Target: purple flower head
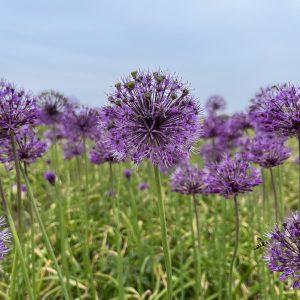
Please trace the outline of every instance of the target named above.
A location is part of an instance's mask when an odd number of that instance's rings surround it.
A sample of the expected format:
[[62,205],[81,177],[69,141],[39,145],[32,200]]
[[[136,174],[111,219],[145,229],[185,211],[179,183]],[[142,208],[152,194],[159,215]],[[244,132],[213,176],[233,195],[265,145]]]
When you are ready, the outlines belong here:
[[21,89],[17,89],[14,85],[4,80],[0,80],[0,136],[4,137],[8,136],[9,131],[17,132],[19,128],[23,127],[25,125],[36,124],[37,119],[38,115],[36,105],[36,99],[30,94]]
[[245,130],[253,128],[253,126],[251,118],[249,113],[239,112],[241,113],[236,113],[231,116],[230,121],[231,122],[230,127],[232,130],[245,131]]
[[212,95],[207,99],[205,107],[206,107],[206,109],[209,113],[210,114],[214,114],[218,111],[223,111],[226,107],[226,103],[225,99],[221,96],[217,95]]
[[73,157],[80,156],[84,153],[84,148],[82,143],[76,140],[68,140],[63,144],[64,158],[64,159],[69,160],[73,158]]
[[59,92],[51,90],[47,91],[45,91],[41,93],[38,97],[38,105],[40,112],[40,119],[43,124],[56,124],[60,122],[62,118],[64,111],[65,111],[68,100],[64,95]]
[[268,234],[269,239],[265,257],[268,266],[271,271],[276,272],[282,273],[280,280],[284,281],[289,278],[293,280],[293,288],[300,288],[300,276],[299,272],[300,266],[300,216],[298,212],[296,212],[290,217],[286,219],[282,225],[276,225],[272,232]]
[[72,107],[63,115],[63,122],[65,135],[68,139],[89,138],[93,138],[98,125],[98,113],[96,109],[86,107],[82,106],[80,109]]
[[51,144],[63,139],[65,137],[64,135],[64,131],[62,126],[60,125],[54,124],[51,129],[47,130],[44,135],[45,137],[49,142],[49,144]]
[[192,146],[198,140],[200,129],[199,115],[200,111],[197,103],[195,99],[190,93],[186,85],[181,82],[177,77],[159,70],[158,72],[152,72],[136,71],[131,73],[131,77],[125,78],[115,85],[115,90],[108,96],[111,106],[105,110],[113,117],[113,121],[108,118],[102,119],[103,127],[108,129],[108,139],[117,156],[122,157],[129,157],[137,164],[141,163],[144,159],[150,159],[154,165],[171,167],[187,156]]
[[6,226],[6,222],[4,217],[1,217],[0,220],[0,260],[3,260],[10,250],[10,249],[8,246],[8,245],[11,241],[11,235],[8,228]]
[[226,118],[223,116],[219,116],[212,114],[208,116],[207,116],[204,121],[201,135],[202,138],[215,138],[219,136],[223,135],[224,131],[224,127],[226,122]]
[[102,130],[98,129],[94,136],[95,143],[91,151],[90,152],[90,159],[91,163],[96,164],[102,164],[106,162],[113,163],[115,163],[120,162],[114,154],[109,142],[105,139],[105,132]]
[[125,178],[130,179],[132,175],[132,170],[130,169],[125,169],[123,173]]
[[215,139],[214,143],[209,143],[205,144],[200,148],[199,152],[200,156],[202,156],[206,164],[210,164],[212,162],[217,162],[221,161],[224,154],[225,153],[230,153],[230,149],[228,148],[226,143],[224,143],[224,139],[216,138],[218,139]]
[[254,113],[258,123],[261,123],[266,131],[274,132],[275,131],[280,133],[286,136],[292,136],[300,133],[300,89],[290,84],[283,85],[279,85],[265,91],[259,96],[258,101],[256,98]]
[[139,190],[144,191],[149,189],[150,187],[148,183],[147,182],[144,182],[140,183],[138,187],[139,187]]
[[55,185],[56,181],[56,176],[55,172],[51,171],[46,171],[44,174],[44,179],[48,181],[51,185]]
[[[18,156],[20,161],[26,162],[28,164],[34,163],[36,160],[44,155],[48,148],[47,143],[40,140],[37,136],[37,132],[31,128],[26,126],[19,130],[15,137],[16,141],[17,151]],[[14,160],[12,148],[10,141],[7,139],[2,141],[2,145],[0,147],[1,154],[0,155],[0,160],[3,162],[10,162]]]
[[116,197],[117,193],[116,190],[115,190],[111,188],[106,192],[106,196],[110,198],[112,198]]
[[291,150],[285,147],[284,144],[287,138],[282,137],[272,134],[260,133],[244,146],[244,153],[245,151],[244,157],[248,160],[255,163],[259,164],[262,168],[271,168],[279,165],[289,158],[291,154]]
[[27,192],[27,188],[25,184],[22,184],[21,186],[21,190],[24,194],[25,193]]
[[194,166],[188,164],[181,166],[179,166],[171,176],[171,181],[172,191],[182,194],[189,195],[201,194],[206,193],[205,176],[205,172]]
[[248,162],[244,160],[240,155],[236,155],[233,159],[229,155],[225,154],[222,161],[218,163],[212,163],[206,171],[207,184],[209,193],[217,193],[227,198],[233,197],[239,194],[252,191],[252,188],[262,183],[261,177],[260,170],[252,168]]

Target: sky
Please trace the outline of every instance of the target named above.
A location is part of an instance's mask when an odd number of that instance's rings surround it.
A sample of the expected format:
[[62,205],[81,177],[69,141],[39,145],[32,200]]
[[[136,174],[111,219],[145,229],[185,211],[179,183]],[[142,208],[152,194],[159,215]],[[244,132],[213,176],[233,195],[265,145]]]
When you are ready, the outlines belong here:
[[196,97],[202,105],[211,94],[218,94],[224,96],[228,103],[227,112],[235,112],[246,108],[250,99],[259,88],[271,84],[287,82],[299,84],[300,74],[300,0],[294,0],[165,0],[136,0],[82,1],[72,0],[32,1],[6,1],[0,0],[1,13],[0,24],[0,76],[36,93],[48,89],[58,90],[69,96],[75,97],[84,104],[98,107],[107,104],[107,96],[118,79],[136,69],[145,69],[154,70],[159,68],[177,73],[183,80],[189,82]]

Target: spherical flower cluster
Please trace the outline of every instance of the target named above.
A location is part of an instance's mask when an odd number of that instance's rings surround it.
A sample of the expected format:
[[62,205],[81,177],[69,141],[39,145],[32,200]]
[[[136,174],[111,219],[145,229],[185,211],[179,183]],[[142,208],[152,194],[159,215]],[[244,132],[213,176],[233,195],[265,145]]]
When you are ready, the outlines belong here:
[[51,171],[46,171],[44,174],[44,179],[48,181],[51,185],[55,185],[56,180],[56,176],[55,172]]
[[290,157],[291,153],[291,149],[286,148],[284,144],[287,138],[280,137],[276,135],[263,133],[256,136],[248,143],[244,147],[245,154],[244,155],[246,159],[250,161],[258,164],[264,168],[271,168],[277,166],[281,164]]
[[226,144],[224,144],[223,139],[216,139],[213,143],[209,143],[205,144],[199,149],[199,153],[202,158],[204,159],[205,163],[205,164],[209,164],[212,162],[219,162],[222,158],[225,153],[230,153],[230,149],[229,148],[228,149]]
[[79,109],[72,107],[66,111],[66,112],[63,116],[63,120],[62,120],[64,128],[65,133],[65,137],[69,139],[77,139],[93,138],[97,129],[98,123],[99,123],[98,118],[98,113],[96,109],[85,107],[84,106]]
[[73,158],[73,157],[80,156],[84,153],[84,148],[82,143],[75,140],[76,141],[68,140],[63,144],[64,158],[64,159],[69,160]]
[[209,114],[213,114],[217,112],[218,111],[223,111],[226,107],[226,103],[225,99],[221,96],[217,95],[211,95],[207,100],[205,105],[206,109],[207,110]]
[[105,131],[99,127],[98,128],[93,137],[93,139],[95,143],[91,151],[90,152],[90,159],[91,163],[96,164],[102,164],[106,162],[111,163],[116,163],[120,161],[117,158],[114,154],[109,142],[106,139],[105,135]]
[[90,159],[91,163],[96,164],[102,164],[106,162],[112,163],[116,163],[120,161],[114,156],[109,147],[104,141],[99,140],[99,141],[95,143],[95,144],[90,152]]
[[123,173],[125,178],[130,179],[132,175],[132,170],[130,169],[125,169]]
[[[37,132],[31,128],[26,126],[19,130],[16,134],[16,140],[17,152],[19,160],[24,162],[28,164],[34,163],[37,159],[43,156],[48,149],[47,143],[40,140],[37,136]],[[12,147],[9,139],[4,139],[0,147],[0,161],[4,163],[13,161],[14,160]]]
[[171,176],[171,181],[172,191],[182,194],[189,195],[193,195],[197,194],[206,193],[205,172],[194,166],[188,164],[184,164],[186,165],[179,166],[174,172]]
[[59,92],[51,90],[47,91],[45,91],[41,93],[38,97],[38,105],[40,112],[40,119],[43,124],[56,124],[60,122],[62,118],[64,111],[65,111],[68,100],[64,95]]
[[206,139],[211,138],[215,138],[219,136],[223,135],[224,131],[224,127],[226,122],[226,118],[223,116],[219,116],[211,114],[212,115],[207,116],[204,121],[203,124],[202,130],[201,137]]
[[300,213],[294,213],[291,217],[287,218],[282,225],[276,225],[272,232],[267,236],[269,237],[265,258],[268,266],[271,271],[276,272],[282,273],[280,280],[284,281],[290,278],[293,280],[293,288],[300,288],[300,276],[299,272],[300,266]]
[[6,226],[6,222],[4,217],[1,217],[0,220],[0,256],[0,260],[3,260],[5,256],[9,253],[10,249],[8,246],[8,245],[11,241],[11,235],[8,228]]
[[300,133],[300,89],[290,84],[284,84],[286,85],[281,85],[270,88],[265,91],[260,95],[255,103],[255,107],[254,114],[257,119],[257,122],[261,123],[266,131],[272,132],[276,131],[286,136],[292,136]]
[[109,96],[111,107],[106,109],[110,114],[115,116],[114,120],[102,119],[103,127],[108,129],[109,136],[108,136],[111,146],[119,157],[130,157],[137,164],[141,163],[144,159],[150,159],[154,165],[158,165],[162,167],[170,167],[176,164],[188,155],[191,148],[199,137],[200,128],[199,115],[200,111],[194,97],[191,95],[187,86],[174,76],[162,71],[152,72],[135,71],[131,73],[131,77],[125,78],[115,85],[115,89]]
[[236,113],[231,116],[230,121],[230,128],[234,131],[245,131],[245,130],[253,128],[253,126],[251,118],[249,113],[239,112],[241,113]]
[[233,197],[239,194],[252,191],[252,188],[262,183],[260,170],[252,168],[249,163],[243,159],[240,155],[236,155],[233,159],[229,155],[225,154],[221,162],[215,163],[210,164],[206,172],[206,177],[207,185],[209,193],[217,193],[227,198]]
[[16,132],[21,127],[25,125],[31,124],[35,124],[37,120],[38,114],[36,106],[36,99],[30,94],[25,92],[24,90],[18,89],[12,84],[4,80],[0,80],[0,137],[7,137],[10,130],[11,131]]
[[138,187],[139,187],[139,190],[144,191],[149,189],[150,187],[150,186],[147,182],[144,182],[140,183]]
[[49,144],[51,144],[63,139],[65,136],[64,131],[62,126],[60,125],[55,124],[52,128],[46,131],[44,135],[47,140],[48,140]]

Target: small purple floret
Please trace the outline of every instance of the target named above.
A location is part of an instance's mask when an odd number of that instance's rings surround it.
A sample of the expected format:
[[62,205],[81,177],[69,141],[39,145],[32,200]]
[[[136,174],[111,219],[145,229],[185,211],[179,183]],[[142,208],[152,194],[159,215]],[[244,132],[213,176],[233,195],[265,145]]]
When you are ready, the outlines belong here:
[[46,171],[44,174],[45,181],[46,179],[51,185],[55,185],[56,181],[56,176],[55,172],[51,171]]

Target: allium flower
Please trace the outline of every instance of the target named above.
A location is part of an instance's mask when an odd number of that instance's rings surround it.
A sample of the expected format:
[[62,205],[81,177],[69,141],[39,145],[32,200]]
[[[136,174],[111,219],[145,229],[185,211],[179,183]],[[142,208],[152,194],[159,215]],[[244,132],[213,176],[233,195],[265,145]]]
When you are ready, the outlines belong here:
[[68,100],[64,95],[59,92],[51,90],[47,91],[45,91],[41,93],[38,97],[38,105],[40,112],[40,120],[41,120],[43,124],[55,124],[60,122],[62,118],[64,111],[65,111]]
[[69,160],[76,156],[81,156],[84,152],[84,148],[82,143],[76,140],[68,140],[63,144],[64,158],[64,159]]
[[62,126],[54,125],[52,128],[52,129],[47,130],[44,135],[45,137],[49,142],[51,144],[60,140],[64,138],[65,137],[63,128]]
[[171,176],[171,181],[172,191],[182,194],[189,195],[193,195],[202,193],[206,194],[205,176],[205,172],[194,166],[190,165],[182,165],[184,166],[179,166]]
[[215,143],[209,143],[205,144],[200,148],[199,152],[200,156],[202,156],[206,164],[208,164],[212,162],[219,162],[222,158],[225,152],[226,153],[230,153],[230,149],[227,148],[227,144],[223,142],[225,140],[217,138],[214,142]]
[[230,127],[232,130],[243,131],[254,127],[253,126],[252,121],[250,116],[249,113],[239,112],[241,113],[236,113],[231,116],[230,121]]
[[117,158],[114,154],[109,142],[105,139],[105,135],[103,130],[100,130],[99,127],[93,138],[94,141],[95,139],[95,143],[90,153],[90,159],[91,163],[96,164],[102,164],[106,162],[112,163],[116,163],[120,161]]
[[217,112],[218,111],[223,111],[226,107],[226,103],[225,99],[221,96],[217,95],[211,95],[207,100],[205,106],[207,111],[211,114],[213,114]]
[[284,281],[289,278],[293,280],[293,288],[300,288],[300,276],[299,272],[300,268],[300,216],[298,212],[296,212],[290,217],[286,219],[282,225],[276,225],[272,232],[268,235],[269,239],[265,258],[268,266],[271,271],[276,272],[282,273],[280,280]]
[[82,106],[80,109],[76,108],[72,108],[67,110],[67,111],[63,116],[63,123],[64,127],[65,135],[68,139],[76,139],[93,138],[97,128],[99,122],[98,119],[98,113],[95,109]]
[[148,183],[147,182],[144,182],[140,183],[138,187],[139,187],[139,190],[144,191],[149,189],[150,187]]
[[21,187],[21,191],[24,193],[28,192],[27,191],[27,186],[24,184],[22,184]]
[[38,116],[36,105],[36,99],[30,94],[25,92],[24,90],[18,89],[12,84],[4,80],[0,80],[0,136],[8,136],[9,131],[17,132],[19,128],[25,125],[31,124],[35,124]]
[[280,137],[273,134],[267,134],[263,133],[258,135],[245,145],[244,150],[245,152],[244,157],[248,160],[255,163],[259,164],[262,168],[271,168],[279,165],[289,158],[291,154],[291,150],[285,147],[284,144],[287,138]]
[[125,178],[130,179],[132,175],[132,170],[130,169],[125,169],[123,173]]
[[55,172],[51,171],[46,171],[44,174],[45,181],[46,179],[51,185],[55,185],[56,180],[56,176]]
[[[36,136],[37,132],[31,128],[27,126],[21,128],[16,136],[17,153],[20,161],[26,162],[28,164],[34,163],[38,158],[42,157],[48,148],[47,143],[42,141]],[[7,139],[2,141],[0,148],[1,153],[0,156],[0,162],[10,162],[14,160],[12,148],[10,141]]]
[[203,123],[203,126],[201,136],[203,138],[215,138],[219,136],[223,135],[224,131],[224,127],[226,122],[226,118],[224,116],[210,115],[206,117]]
[[189,92],[188,88],[179,79],[172,75],[161,71],[155,72],[149,72],[137,71],[131,73],[131,77],[124,78],[121,82],[116,84],[114,92],[109,97],[112,106],[106,109],[110,115],[114,116],[113,122],[108,118],[102,119],[103,127],[108,129],[110,143],[115,152],[118,157],[130,157],[137,164],[141,163],[144,159],[150,159],[154,165],[171,167],[187,156],[192,146],[198,140],[200,128],[199,117],[199,108],[194,98]]
[[260,170],[252,168],[249,163],[243,159],[240,155],[236,155],[233,159],[229,155],[225,154],[222,161],[218,163],[212,163],[206,171],[208,191],[211,193],[217,193],[222,195],[227,198],[230,198],[242,193],[252,191],[252,188],[262,183],[261,177]]
[[272,132],[276,131],[286,136],[292,136],[300,133],[300,90],[299,88],[289,84],[284,85],[276,86],[269,89],[263,92],[255,103],[255,108],[254,112],[257,119],[264,127],[266,131]]
[[8,248],[8,243],[12,242],[11,241],[11,235],[8,228],[6,226],[6,222],[4,217],[1,217],[0,220],[0,260],[3,260],[10,250],[9,246]]

